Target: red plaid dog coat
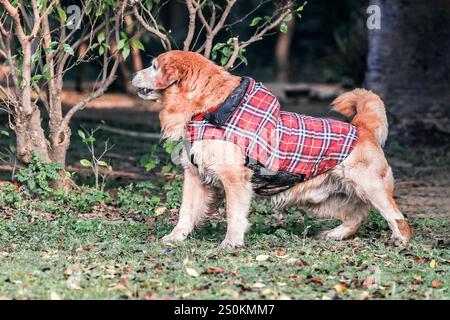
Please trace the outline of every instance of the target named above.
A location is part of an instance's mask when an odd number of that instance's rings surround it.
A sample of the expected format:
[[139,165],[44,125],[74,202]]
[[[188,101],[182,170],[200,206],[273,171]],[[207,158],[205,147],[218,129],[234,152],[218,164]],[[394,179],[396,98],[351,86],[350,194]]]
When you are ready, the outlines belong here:
[[308,180],[329,170],[342,162],[352,151],[357,141],[357,128],[351,124],[330,119],[312,117],[291,112],[280,111],[280,104],[276,97],[262,84],[250,79],[249,84],[242,99],[224,124],[218,126],[205,119],[205,114],[201,114],[193,118],[187,126],[187,137],[191,143],[197,140],[219,139],[232,142],[239,145],[247,157],[274,172],[287,172],[302,176],[303,180]]

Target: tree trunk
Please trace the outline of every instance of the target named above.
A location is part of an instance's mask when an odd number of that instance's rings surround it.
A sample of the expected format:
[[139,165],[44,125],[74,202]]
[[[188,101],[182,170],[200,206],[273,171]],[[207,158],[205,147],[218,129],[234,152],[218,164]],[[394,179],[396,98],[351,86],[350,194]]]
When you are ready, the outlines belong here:
[[286,33],[280,32],[277,41],[275,50],[276,68],[276,80],[282,82],[287,82],[289,79],[290,57],[289,52],[290,54],[290,49],[294,32],[295,25],[294,18],[286,23],[288,28]]
[[69,127],[63,128],[65,129],[59,130],[61,125],[60,123],[55,131],[58,130],[59,132],[59,136],[53,135],[50,136],[51,146],[51,150],[49,153],[50,160],[54,162],[58,162],[65,165],[67,152],[70,144],[71,131]]
[[393,124],[394,134],[400,134],[408,131],[408,123],[415,123],[426,119],[440,122],[440,126],[449,126],[450,120],[450,0],[435,0],[431,3],[427,1],[407,0],[398,1],[378,0],[372,0],[371,4],[378,5],[381,10],[381,29],[369,30],[369,50],[367,62],[366,85],[385,99],[388,113]]
[[39,109],[36,107],[30,116],[26,117],[18,117],[15,124],[16,144],[16,155],[18,160],[26,164],[29,162],[29,159],[32,152],[38,154],[45,161],[50,161],[48,150],[48,142],[45,136],[44,131],[41,126],[41,118]]

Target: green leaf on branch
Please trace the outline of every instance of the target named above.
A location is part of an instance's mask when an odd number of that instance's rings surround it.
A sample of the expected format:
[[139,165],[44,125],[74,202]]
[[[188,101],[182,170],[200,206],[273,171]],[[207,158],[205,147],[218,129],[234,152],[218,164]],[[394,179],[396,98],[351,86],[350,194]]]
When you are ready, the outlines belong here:
[[64,52],[65,52],[70,55],[73,56],[74,54],[74,49],[68,44],[63,44],[63,47],[62,45]]
[[240,49],[238,54],[238,58],[246,65],[248,65],[248,61],[244,54],[245,54],[246,49],[244,48],[242,49]]
[[50,43],[49,47],[44,48],[45,53],[52,53],[56,50],[55,49],[59,43],[60,42],[54,41]]
[[296,9],[296,12],[299,13],[303,11],[305,6],[308,2],[306,0],[303,4]]
[[78,133],[79,137],[83,139],[83,141],[86,137],[84,132],[80,129],[79,128]]
[[97,36],[97,39],[99,43],[101,43],[105,40],[105,36],[104,32],[100,32]]
[[130,53],[130,48],[129,46],[125,46],[122,51],[122,55],[124,60],[126,60]]
[[283,23],[282,22],[280,26],[280,30],[282,33],[286,33],[288,31],[288,27],[286,23],[284,22]]
[[117,47],[118,50],[120,50],[124,47],[126,43],[126,39],[123,39],[119,40]]
[[229,47],[224,47],[222,51],[222,55],[228,58],[231,56],[232,52],[231,48]]
[[153,6],[153,0],[146,0],[145,2],[145,6],[147,10],[152,10]]
[[98,161],[98,164],[99,166],[108,167],[108,163],[107,163],[104,161]]
[[44,75],[38,74],[34,75],[31,79],[31,83],[34,84],[40,80],[43,76]]
[[137,39],[133,39],[132,42],[137,48],[143,51],[145,50],[145,48],[141,41]]
[[255,17],[250,24],[251,27],[258,25],[261,21],[263,19],[260,17]]
[[223,55],[221,58],[220,62],[222,66],[226,64],[228,62],[229,58],[228,56]]
[[41,55],[41,51],[39,50],[37,50],[34,54],[33,52],[32,59],[32,63],[35,63],[40,59]]
[[50,69],[50,65],[48,63],[43,66],[43,75],[44,77],[48,82],[51,78]]
[[60,7],[57,7],[57,12],[60,19],[64,22],[66,22],[67,18],[66,12]]
[[211,57],[214,61],[217,57],[218,50],[219,50],[225,46],[227,44],[223,43],[217,43],[212,49]]
[[90,161],[86,159],[82,159],[81,161],[80,159],[80,164],[85,167],[91,167],[92,165],[91,161]]
[[291,14],[290,12],[283,20],[284,22],[288,22],[292,20],[293,16],[292,12]]

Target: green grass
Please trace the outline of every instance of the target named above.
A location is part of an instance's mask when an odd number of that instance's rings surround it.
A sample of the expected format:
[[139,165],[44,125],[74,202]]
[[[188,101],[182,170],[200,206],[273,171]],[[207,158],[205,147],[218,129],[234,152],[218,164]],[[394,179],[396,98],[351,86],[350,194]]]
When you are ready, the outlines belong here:
[[[98,192],[86,186],[67,194],[41,191],[46,175],[28,174],[21,192],[16,192],[14,187],[6,185],[0,186],[0,298],[17,299],[303,299],[450,299],[450,248],[448,241],[450,230],[450,219],[436,216],[433,212],[425,210],[420,212],[424,218],[409,219],[416,233],[408,248],[397,248],[386,245],[391,234],[386,223],[375,211],[353,239],[341,242],[315,240],[313,236],[320,230],[337,226],[337,221],[321,221],[311,218],[297,208],[289,208],[275,213],[264,200],[253,202],[250,218],[252,226],[246,236],[246,247],[233,250],[223,250],[218,247],[225,235],[226,227],[222,212],[193,233],[185,242],[173,245],[164,244],[157,240],[172,230],[176,221],[181,199],[181,179],[166,180],[152,173],[151,180],[127,186],[129,180],[116,179],[108,181],[109,192]],[[432,156],[418,148],[409,153],[397,145],[391,145],[386,151],[389,156],[414,164],[394,172],[420,176],[421,164],[438,169],[439,174],[427,177],[438,180],[446,170],[450,152],[437,150]],[[123,170],[139,161],[150,149],[142,145],[131,148],[128,140],[115,137],[113,142],[123,146],[119,150],[137,160],[118,159],[112,166]],[[84,156],[76,140],[72,147],[71,160],[75,165]],[[155,155],[163,159],[153,171],[163,171],[168,157],[160,146]],[[93,184],[90,176],[74,178],[78,184]],[[140,150],[138,154],[127,154],[134,150]],[[52,168],[41,168],[45,173]],[[9,174],[2,173],[5,180]]]
[[[170,231],[174,223],[165,215],[138,221],[124,214],[107,218],[106,214],[93,218],[62,209],[57,216],[50,214],[31,201],[24,201],[19,209],[5,211],[0,217],[0,296],[4,298],[25,299],[115,299],[120,298],[155,299],[159,298],[206,299],[342,299],[450,299],[450,249],[438,247],[435,237],[448,235],[450,224],[447,220],[423,219],[412,221],[417,234],[408,248],[395,248],[385,245],[389,235],[385,222],[375,213],[355,239],[339,242],[314,240],[311,236],[321,228],[336,224],[306,218],[298,212],[284,213],[285,221],[281,224],[271,215],[251,214],[253,226],[246,238],[246,247],[234,250],[222,250],[218,247],[224,235],[225,222],[217,220],[199,229],[185,242],[174,245],[164,244],[155,239]],[[110,211],[112,207],[105,207],[103,213]]]

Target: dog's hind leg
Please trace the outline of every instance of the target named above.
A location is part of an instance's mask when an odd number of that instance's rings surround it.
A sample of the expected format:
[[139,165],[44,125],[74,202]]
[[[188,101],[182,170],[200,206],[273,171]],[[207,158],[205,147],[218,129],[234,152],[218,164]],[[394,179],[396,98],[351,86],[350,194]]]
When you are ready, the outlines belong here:
[[[354,235],[359,229],[362,224],[366,219],[368,215],[368,207],[365,203],[358,199],[355,199],[354,203],[350,203],[337,208],[337,211],[334,211],[333,217],[341,220],[342,224],[337,227],[333,229],[321,231],[315,238],[322,239],[339,240],[343,240],[348,238]],[[339,201],[342,203],[342,200]]]
[[412,235],[412,231],[409,226],[405,218],[398,208],[393,197],[393,184],[394,182],[391,170],[389,166],[384,176],[376,175],[355,175],[353,179],[356,183],[356,189],[363,199],[367,199],[379,212],[387,222],[392,232],[391,243],[395,245],[402,245],[407,243],[410,239]]
[[173,241],[182,241],[190,234],[194,227],[196,225],[200,223],[209,211],[211,202],[214,201],[214,192],[211,187],[205,185],[200,177],[194,168],[186,168],[184,174],[183,192],[181,208],[180,207],[179,219],[175,227],[170,234],[163,237],[162,241],[168,242]]
[[247,218],[253,193],[252,186],[250,181],[252,173],[251,170],[242,165],[222,168],[217,170],[217,174],[224,188],[226,196],[226,201],[227,231],[225,239],[222,243],[222,247],[232,248],[244,245],[244,235],[249,225]]

